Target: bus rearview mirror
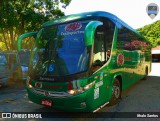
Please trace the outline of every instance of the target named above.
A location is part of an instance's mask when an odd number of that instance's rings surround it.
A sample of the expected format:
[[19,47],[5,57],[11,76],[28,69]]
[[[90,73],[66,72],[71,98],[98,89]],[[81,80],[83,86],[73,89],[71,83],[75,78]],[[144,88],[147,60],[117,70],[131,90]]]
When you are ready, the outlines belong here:
[[29,33],[22,34],[18,39],[18,50],[19,52],[22,48],[22,43],[23,39],[24,39],[28,37],[32,37],[36,38],[37,34],[37,32],[27,32]]
[[103,22],[97,21],[92,21],[88,23],[85,29],[85,33],[84,37],[85,45],[87,46],[91,46],[92,45],[94,41],[94,37],[95,31],[97,27],[103,25]]

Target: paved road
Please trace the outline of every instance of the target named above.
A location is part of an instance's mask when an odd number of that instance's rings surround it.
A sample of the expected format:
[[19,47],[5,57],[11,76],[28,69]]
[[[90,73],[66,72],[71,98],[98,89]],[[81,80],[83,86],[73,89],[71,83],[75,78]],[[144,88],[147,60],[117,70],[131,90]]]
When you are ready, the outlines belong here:
[[[155,74],[151,73],[148,77],[147,80],[141,80],[139,81],[123,93],[122,99],[121,100],[117,105],[113,106],[106,106],[97,112],[160,112],[160,76],[157,75],[159,74]],[[49,108],[33,103],[28,100],[27,95],[25,88],[21,84],[13,87],[13,83],[11,83],[10,86],[4,88],[0,88],[0,112],[57,112],[57,111],[51,108]],[[49,121],[52,120],[57,120],[61,121],[64,120],[81,121],[85,121],[83,120],[90,121],[120,121],[124,120],[143,121],[160,121],[160,114],[158,119],[152,118],[153,119],[145,118],[138,118],[130,119],[124,118],[126,119],[119,118],[121,119],[113,118],[106,118],[105,116],[101,118],[89,118],[85,119],[81,118],[71,118],[73,119],[68,118],[66,119],[62,118],[50,119],[45,119]],[[16,121],[18,120],[16,119],[11,119]],[[38,119],[34,120],[31,121],[33,121],[40,120]],[[0,121],[3,120],[5,119],[0,119]]]

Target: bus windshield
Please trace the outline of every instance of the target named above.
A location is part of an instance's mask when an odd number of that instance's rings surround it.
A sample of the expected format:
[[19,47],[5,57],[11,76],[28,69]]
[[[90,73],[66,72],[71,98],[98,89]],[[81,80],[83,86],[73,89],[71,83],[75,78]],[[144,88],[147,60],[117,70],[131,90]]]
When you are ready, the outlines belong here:
[[83,72],[88,70],[89,64],[89,56],[90,54],[87,47],[85,46],[84,39],[84,32],[86,25],[90,22],[87,20],[83,21],[81,21],[64,24],[56,25],[49,26],[41,29],[37,35],[36,44],[36,46],[33,51],[32,58],[31,57],[32,63],[31,67],[32,69],[32,73],[33,71],[37,74],[35,75],[46,76],[62,76],[74,74]]

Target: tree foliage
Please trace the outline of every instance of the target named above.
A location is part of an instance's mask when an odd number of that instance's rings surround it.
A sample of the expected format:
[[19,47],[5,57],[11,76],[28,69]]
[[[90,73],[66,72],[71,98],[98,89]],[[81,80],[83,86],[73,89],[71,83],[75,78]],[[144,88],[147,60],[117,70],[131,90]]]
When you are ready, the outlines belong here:
[[158,21],[157,21],[152,24],[147,25],[137,30],[139,31],[139,32],[151,42],[153,48],[154,47],[160,45],[160,20]]
[[70,0],[40,0],[42,1],[36,0],[0,0],[0,49],[3,50],[13,50],[17,49],[17,38],[22,34],[26,32],[32,31],[36,31],[41,27],[42,23],[46,22],[47,21],[56,17],[63,16],[64,14],[59,8],[59,3],[63,4],[64,7],[68,5],[70,2]]

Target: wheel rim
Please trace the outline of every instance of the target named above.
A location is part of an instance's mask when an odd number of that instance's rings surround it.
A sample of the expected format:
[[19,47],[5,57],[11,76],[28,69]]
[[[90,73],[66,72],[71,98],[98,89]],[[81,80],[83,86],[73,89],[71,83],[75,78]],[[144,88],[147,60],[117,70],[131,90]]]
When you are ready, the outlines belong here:
[[116,85],[114,86],[113,87],[112,93],[115,98],[119,98],[120,92],[120,87]]

